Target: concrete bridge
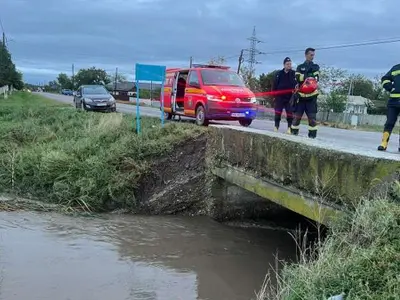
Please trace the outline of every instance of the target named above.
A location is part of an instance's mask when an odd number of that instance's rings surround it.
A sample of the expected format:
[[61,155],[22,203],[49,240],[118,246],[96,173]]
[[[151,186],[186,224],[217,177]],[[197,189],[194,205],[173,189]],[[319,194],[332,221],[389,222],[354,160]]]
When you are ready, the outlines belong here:
[[[222,201],[233,201],[223,192],[226,185],[234,185],[313,220],[326,225],[338,214],[342,214],[356,205],[362,197],[373,196],[384,191],[388,184],[398,179],[398,172],[400,168],[400,154],[394,153],[382,153],[377,151],[354,147],[348,144],[343,144],[321,140],[311,140],[305,137],[298,137],[256,129],[236,127],[225,125],[216,125],[211,127],[211,132],[208,142],[208,166],[213,175],[224,180],[215,180],[212,189],[212,194],[217,198],[226,198]],[[252,197],[248,195],[238,195],[240,201],[247,201]]]

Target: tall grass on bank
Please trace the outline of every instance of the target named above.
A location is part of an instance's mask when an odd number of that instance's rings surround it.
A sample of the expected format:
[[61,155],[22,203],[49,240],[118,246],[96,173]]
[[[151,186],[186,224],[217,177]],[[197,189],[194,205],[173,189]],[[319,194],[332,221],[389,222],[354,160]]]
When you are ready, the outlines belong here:
[[0,192],[6,192],[40,199],[69,206],[78,206],[87,210],[100,211],[117,208],[135,208],[134,189],[138,179],[148,168],[152,161],[172,151],[175,145],[203,132],[202,128],[189,124],[169,123],[162,129],[159,120],[154,118],[142,118],[143,133],[138,137],[132,129],[132,116],[117,114],[88,113],[79,111],[33,94],[17,93],[8,99],[0,101]]
[[[313,249],[311,256],[301,255],[298,264],[284,265],[282,271],[277,272],[273,278],[267,276],[266,281],[257,299],[290,300],[322,300],[343,293],[346,300],[391,300],[400,299],[400,206],[398,202],[393,202],[389,200],[381,199],[373,201],[364,200],[352,215],[337,221],[332,227],[328,236],[325,241]],[[302,249],[302,254],[307,252],[311,249]],[[272,279],[278,283],[271,284]]]

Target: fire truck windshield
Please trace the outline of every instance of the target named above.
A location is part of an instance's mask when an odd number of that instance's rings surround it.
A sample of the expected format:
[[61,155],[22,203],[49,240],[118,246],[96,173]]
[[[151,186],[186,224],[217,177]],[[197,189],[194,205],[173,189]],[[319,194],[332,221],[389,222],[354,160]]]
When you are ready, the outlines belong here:
[[232,71],[216,69],[203,69],[202,71],[201,69],[201,74],[203,82],[204,85],[208,86],[212,85],[219,86],[230,86],[245,87],[245,85],[243,81],[239,75]]

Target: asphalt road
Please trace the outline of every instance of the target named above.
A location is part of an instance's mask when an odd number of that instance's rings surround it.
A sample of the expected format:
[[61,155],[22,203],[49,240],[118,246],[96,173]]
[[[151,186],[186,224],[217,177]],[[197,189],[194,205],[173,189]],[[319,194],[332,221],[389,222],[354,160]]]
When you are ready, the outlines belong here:
[[[343,149],[350,148],[353,150],[357,150],[361,155],[366,151],[368,152],[375,151],[381,140],[381,133],[375,132],[370,132],[354,130],[347,130],[320,126],[318,132],[318,138],[315,140],[329,147],[331,144],[338,145]],[[268,131],[273,131],[274,122],[269,120],[259,119],[254,121],[250,127],[256,129]],[[44,93],[40,93],[41,95],[57,101],[67,103],[73,105],[73,97],[58,94]],[[399,136],[395,134],[391,137],[391,141],[386,155],[390,157],[397,152],[399,145]],[[158,117],[160,116],[160,110],[156,108],[140,106],[140,111],[142,115]],[[136,112],[136,106],[117,103],[117,111],[131,114]],[[308,129],[306,125],[302,125],[300,132],[300,136],[306,136],[308,132]],[[218,124],[225,124],[233,126],[236,128],[241,126],[236,122],[214,122]],[[282,135],[286,129],[286,123],[282,120]],[[376,156],[382,157],[382,152]]]

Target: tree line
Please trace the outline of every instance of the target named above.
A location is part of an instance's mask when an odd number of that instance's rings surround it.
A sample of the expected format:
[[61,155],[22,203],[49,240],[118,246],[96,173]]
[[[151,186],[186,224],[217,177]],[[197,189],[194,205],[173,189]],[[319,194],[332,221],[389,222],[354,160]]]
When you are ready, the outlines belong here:
[[0,41],[0,87],[6,86],[11,86],[18,90],[22,90],[24,86],[22,73],[17,70],[15,65],[13,62],[11,54],[8,49],[5,43]]
[[[104,69],[93,67],[88,68],[80,69],[75,76],[70,76],[65,73],[60,73],[55,80],[50,81],[43,87],[45,91],[52,92],[59,92],[64,89],[76,90],[79,86],[84,85],[103,85],[111,91],[114,90],[113,83],[119,83],[127,81],[127,77],[123,74],[111,74],[107,73]],[[146,99],[159,99],[160,91],[161,89],[157,88],[152,91],[143,89],[140,90],[140,97]],[[36,85],[28,85],[29,88],[35,90],[39,87]]]
[[67,89],[76,90],[79,86],[84,85],[90,85],[94,84],[107,86],[109,84],[113,82],[119,83],[127,80],[123,74],[109,74],[103,69],[92,67],[88,68],[81,69],[73,76],[69,76],[65,73],[60,73],[57,77],[57,79],[49,82],[45,88],[48,90],[52,90],[57,91],[61,89]]
[[[386,114],[386,102],[390,95],[381,87],[380,76],[376,76],[373,80],[361,74],[352,74],[343,69],[327,66],[322,66],[319,85],[321,93],[321,97],[319,97],[319,110],[341,113],[346,109],[347,95],[361,96],[369,100],[367,103],[368,114]],[[267,73],[263,73],[258,76],[253,76],[247,67],[240,68],[240,74],[247,86],[254,92],[266,92],[271,91],[274,78],[276,74],[279,70],[274,70]],[[226,60],[222,56],[210,59],[209,64],[225,64]],[[273,107],[273,97],[265,96],[262,101],[265,106]]]

